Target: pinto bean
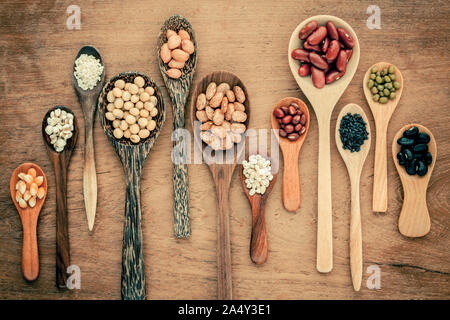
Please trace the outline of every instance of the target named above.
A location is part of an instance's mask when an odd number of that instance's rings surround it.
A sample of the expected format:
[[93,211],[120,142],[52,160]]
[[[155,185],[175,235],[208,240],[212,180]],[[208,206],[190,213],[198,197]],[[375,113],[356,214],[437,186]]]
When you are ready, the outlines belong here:
[[318,26],[318,25],[317,21],[313,20],[313,21],[308,22],[304,28],[300,30],[299,35],[300,40],[305,40]]
[[322,26],[316,29],[307,39],[306,41],[310,44],[313,45],[318,45],[327,35],[327,28],[324,26]]

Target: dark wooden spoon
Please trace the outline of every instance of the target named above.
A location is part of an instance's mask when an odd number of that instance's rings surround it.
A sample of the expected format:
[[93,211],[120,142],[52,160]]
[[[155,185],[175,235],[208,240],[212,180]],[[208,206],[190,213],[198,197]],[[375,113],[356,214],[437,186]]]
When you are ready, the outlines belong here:
[[[94,152],[93,129],[97,104],[97,100],[105,80],[105,68],[99,51],[94,46],[83,46],[80,50],[75,58],[75,61],[82,54],[91,55],[98,59],[103,66],[103,72],[101,75],[101,79],[92,90],[84,90],[78,86],[79,85],[72,71],[72,82],[82,108],[84,116],[85,139],[84,140],[84,158],[83,181],[83,191],[88,227],[91,232],[94,226],[97,202],[97,184]],[[73,72],[75,69],[75,62],[74,64]]]
[[[46,113],[42,122],[42,132],[48,155],[53,165],[55,174],[56,188],[56,269],[56,284],[58,288],[65,288],[67,280],[67,269],[70,265],[70,248],[68,230],[67,192],[67,173],[70,160],[73,151],[76,145],[78,137],[78,131],[76,118],[74,114],[69,108],[62,106],[55,106]],[[74,129],[72,137],[68,141],[62,152],[56,152],[50,141],[50,137],[45,133],[45,128],[47,124],[47,119],[50,115],[50,113],[58,108],[74,115],[73,124]]]
[[198,95],[205,91],[210,82],[215,82],[218,84],[224,82],[228,83],[232,88],[236,85],[240,86],[244,91],[246,98],[244,104],[247,117],[245,124],[247,129],[249,124],[250,114],[250,102],[247,90],[240,79],[232,73],[224,71],[217,71],[204,76],[196,85],[192,92],[190,104],[190,110],[191,122],[194,134],[195,145],[202,154],[203,159],[205,160],[209,167],[215,183],[218,201],[218,206],[219,210],[218,215],[217,249],[218,259],[218,300],[232,299],[231,249],[230,244],[229,219],[230,210],[229,203],[229,190],[232,176],[237,163],[243,155],[245,145],[243,136],[241,143],[235,145],[234,152],[220,152],[216,151],[211,153],[211,148],[206,145],[200,138],[200,132],[196,122],[196,100]]
[[[123,239],[122,258],[122,274],[121,291],[122,299],[127,300],[143,300],[146,298],[145,285],[144,262],[142,244],[141,213],[141,202],[140,189],[141,175],[144,163],[162,128],[165,118],[165,103],[160,89],[154,81],[146,75],[138,72],[124,72],[113,77],[105,85],[98,101],[98,113],[101,125],[106,135],[120,159],[122,163],[126,178],[126,186],[125,219]],[[127,82],[132,82],[137,75],[143,77],[145,81],[145,87],[150,86],[154,88],[158,101],[156,106],[158,110],[158,114],[154,119],[156,122],[156,127],[147,138],[142,140],[137,145],[124,138],[119,140],[114,137],[113,133],[113,129],[110,123],[105,117],[107,101],[106,97],[107,93],[114,88],[114,81],[121,79]]]
[[[250,250],[250,256],[252,261],[257,264],[262,264],[267,260],[268,252],[268,246],[265,221],[264,215],[266,202],[271,191],[276,181],[278,170],[278,162],[268,157],[264,157],[271,160],[272,174],[273,178],[270,182],[268,187],[263,195],[257,193],[251,196],[245,182],[246,178],[243,171],[244,167],[242,163],[240,167],[240,177],[244,191],[251,205],[252,217],[252,228]],[[249,157],[247,155],[246,160],[248,161]]]
[[[188,174],[186,160],[185,142],[182,137],[178,129],[184,129],[185,123],[185,106],[189,93],[197,62],[197,42],[195,38],[195,33],[192,26],[186,18],[180,15],[173,15],[165,21],[162,27],[158,38],[157,53],[157,57],[159,64],[159,68],[169,94],[172,103],[173,113],[173,150],[177,152],[177,156],[181,161],[181,163],[173,162],[174,213],[174,229],[176,238],[185,238],[189,237],[191,232],[189,210]],[[160,48],[167,41],[166,30],[173,30],[177,32],[181,29],[187,31],[195,47],[194,53],[190,55],[189,59],[181,71],[183,75],[178,79],[173,79],[167,76],[166,71],[170,68],[160,59]]]

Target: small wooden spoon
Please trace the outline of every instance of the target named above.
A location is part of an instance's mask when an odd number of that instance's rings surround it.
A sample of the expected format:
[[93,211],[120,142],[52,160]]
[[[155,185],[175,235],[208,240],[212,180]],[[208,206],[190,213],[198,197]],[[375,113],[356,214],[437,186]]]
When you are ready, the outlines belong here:
[[[361,286],[363,261],[362,252],[362,239],[361,226],[360,203],[360,193],[359,189],[361,172],[368,153],[370,149],[370,126],[366,115],[362,108],[355,104],[347,104],[341,111],[337,119],[335,137],[337,147],[347,168],[351,184],[351,211],[350,234],[350,263],[353,287],[355,291],[359,291]],[[344,148],[341,140],[339,131],[341,120],[347,113],[356,114],[360,114],[366,123],[366,129],[369,135],[368,140],[364,141],[359,152],[352,152]]]
[[[426,194],[429,181],[436,162],[437,152],[437,147],[435,139],[430,130],[423,126],[418,124],[408,124],[400,129],[395,136],[392,145],[392,153],[395,165],[403,186],[404,194],[404,199],[398,223],[398,227],[401,234],[408,237],[421,237],[426,235],[430,230],[431,224],[426,199]],[[404,167],[399,164],[397,158],[397,154],[401,148],[397,141],[402,135],[404,131],[409,129],[414,126],[418,127],[420,132],[426,132],[430,137],[430,142],[428,143],[429,151],[432,155],[432,162],[428,167],[428,173],[422,177],[417,175],[412,176],[407,173]]]
[[[105,80],[105,68],[99,51],[94,46],[83,46],[80,50],[75,58],[75,61],[82,54],[92,55],[93,56],[100,61],[104,68],[100,80],[92,90],[84,90],[80,88],[76,79],[72,71],[72,82],[82,108],[84,116],[84,126],[85,130],[84,147],[84,158],[83,181],[83,192],[89,231],[92,231],[94,226],[97,202],[97,184],[94,152],[93,129],[98,97],[103,87]],[[73,71],[75,70],[75,62],[74,64]]]
[[298,163],[299,153],[308,133],[310,122],[310,116],[309,111],[305,103],[297,98],[289,97],[281,100],[275,105],[271,114],[271,121],[272,129],[279,130],[279,124],[273,112],[276,109],[283,106],[288,106],[292,103],[296,103],[302,112],[306,115],[305,132],[297,140],[293,141],[286,138],[280,137],[277,133],[276,136],[283,155],[284,161],[283,184],[282,194],[284,207],[288,211],[294,212],[300,208],[301,202],[301,196],[299,174],[299,167]]
[[[142,237],[141,218],[142,214],[140,189],[141,175],[145,161],[152,147],[156,141],[162,129],[165,119],[165,114],[166,110],[163,96],[160,89],[154,81],[146,75],[138,72],[124,72],[113,77],[105,84],[98,101],[98,113],[101,125],[106,135],[120,159],[122,163],[126,179],[126,191],[125,214],[122,254],[122,269],[121,294],[123,300],[142,300],[146,299],[144,263]],[[119,140],[114,137],[112,124],[105,117],[108,102],[106,98],[108,92],[114,88],[114,81],[121,79],[127,82],[133,82],[136,76],[144,77],[145,83],[145,87],[150,86],[155,90],[155,95],[158,101],[156,107],[159,110],[157,116],[153,118],[156,122],[156,127],[150,134],[150,136],[136,144],[124,138]]]
[[[48,155],[53,164],[56,182],[56,203],[57,207],[56,214],[56,284],[58,288],[65,288],[67,280],[67,269],[70,265],[70,247],[68,231],[67,191],[67,173],[70,160],[73,151],[76,145],[78,137],[78,131],[76,118],[74,114],[69,108],[62,106],[56,106],[47,112],[42,121],[42,132]],[[50,137],[46,134],[45,129],[47,125],[47,119],[52,111],[57,109],[64,110],[74,116],[73,123],[74,130],[71,138],[67,140],[67,143],[62,152],[56,152],[53,146],[50,142]]]
[[[47,179],[42,169],[37,165],[33,163],[23,163],[13,171],[10,181],[10,193],[13,201],[20,216],[23,228],[22,268],[23,277],[28,281],[35,281],[39,275],[39,259],[37,239],[37,225],[38,217],[47,195]],[[36,170],[37,176],[43,176],[43,182],[41,186],[45,189],[45,196],[41,199],[37,199],[36,204],[33,208],[28,207],[24,209],[21,208],[17,202],[15,197],[16,193],[15,187],[19,179],[18,174],[21,172],[27,172],[30,168],[34,168]]]
[[[243,172],[244,168],[241,163],[240,169],[240,177],[244,191],[251,205],[252,217],[252,228],[250,250],[250,256],[252,261],[256,264],[262,264],[267,260],[268,252],[268,246],[264,213],[265,211],[265,205],[269,195],[276,181],[278,169],[278,163],[268,157],[271,161],[272,172],[273,178],[270,182],[268,187],[263,195],[257,193],[251,196],[245,182],[246,178]],[[245,158],[248,162],[249,155]]]
[[[194,31],[192,26],[186,18],[180,15],[173,15],[165,21],[161,29],[158,39],[158,46],[157,57],[159,64],[159,68],[170,97],[172,103],[173,113],[173,151],[177,150],[177,156],[181,163],[173,163],[174,212],[174,229],[176,238],[185,238],[189,237],[191,232],[189,212],[189,203],[188,174],[186,160],[186,145],[182,142],[182,135],[179,134],[185,125],[185,106],[189,93],[197,62],[197,53],[198,49]],[[167,38],[166,33],[168,29],[176,31],[182,29],[188,32],[195,47],[194,53],[190,55],[189,59],[181,70],[182,76],[178,79],[173,79],[167,76],[166,71],[170,68],[160,59],[160,49],[163,44],[167,42]]]
[[[199,94],[206,91],[207,86],[212,82],[219,84],[226,81],[232,88],[236,85],[240,86],[244,91],[246,98],[244,104],[247,115],[247,119],[245,123],[247,130],[250,117],[250,100],[246,88],[240,79],[232,73],[224,71],[217,71],[204,76],[196,85],[192,92],[190,104],[190,116],[194,137],[195,144],[209,167],[215,183],[218,201],[218,206],[219,210],[218,215],[217,248],[218,258],[218,300],[232,300],[232,280],[231,257],[231,252],[229,220],[230,209],[229,204],[229,190],[232,176],[237,163],[243,154],[245,145],[244,142],[244,133],[240,144],[235,145],[235,152],[214,152],[214,156],[206,151],[211,148],[206,148],[206,144],[200,139],[200,131],[196,123],[196,99]],[[216,161],[218,154],[223,155],[224,161],[222,162]]]
[[368,68],[363,80],[363,88],[366,99],[373,115],[376,127],[376,140],[375,151],[374,174],[373,199],[373,212],[386,212],[388,199],[387,193],[388,189],[387,184],[387,130],[390,119],[397,106],[402,94],[404,84],[402,75],[399,69],[395,66],[395,71],[396,81],[400,82],[401,87],[396,92],[396,98],[387,102],[386,104],[383,104],[373,101],[373,95],[367,85],[373,67],[376,67],[380,70],[387,68],[393,64],[385,62],[380,62]]
[[[331,115],[334,107],[352,79],[359,63],[360,55],[360,48],[358,39],[354,31],[349,24],[341,19],[334,16],[324,15],[319,15],[308,18],[298,25],[292,34],[290,39],[288,53],[289,66],[293,75],[299,86],[310,102],[315,111],[318,122],[319,132],[319,152],[318,175],[318,220],[317,224],[318,228],[317,235],[317,270],[320,272],[331,272],[333,265],[332,234],[332,208],[331,185],[330,139],[330,125]],[[313,84],[310,76],[306,77],[300,77],[298,73],[299,66],[298,62],[291,57],[291,52],[295,49],[301,47],[301,41],[298,36],[300,31],[306,24],[315,19],[319,25],[326,25],[327,21],[332,21],[336,26],[345,28],[355,40],[355,44],[352,56],[347,66],[345,75],[340,79],[331,84],[326,85],[321,89],[316,88]]]

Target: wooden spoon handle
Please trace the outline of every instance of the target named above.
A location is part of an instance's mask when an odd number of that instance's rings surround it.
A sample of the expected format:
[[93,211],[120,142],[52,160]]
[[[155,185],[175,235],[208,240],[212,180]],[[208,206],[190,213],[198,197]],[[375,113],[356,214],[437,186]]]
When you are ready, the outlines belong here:
[[93,229],[95,219],[97,200],[97,185],[96,172],[94,152],[93,131],[93,118],[88,120],[85,116],[85,139],[84,158],[83,181],[83,188],[84,200],[88,225],[89,230],[92,231]]
[[376,124],[376,140],[374,170],[373,200],[373,212],[387,212],[387,144],[386,140],[387,130],[387,125],[382,124],[382,121],[378,121]]
[[407,184],[404,184],[404,199],[398,223],[398,227],[401,234],[408,237],[421,237],[425,235],[430,231],[431,223],[426,201],[426,188],[422,188],[415,186],[410,188]]
[[262,264],[267,260],[268,252],[268,246],[265,220],[264,207],[260,201],[252,205],[252,231],[251,238],[250,255],[253,262],[257,264]]
[[32,281],[36,280],[39,274],[39,263],[38,250],[36,228],[37,230],[37,217],[31,217],[31,212],[26,212],[23,214],[30,214],[30,217],[22,218],[23,230],[23,237],[22,260],[22,271],[24,278],[28,281]]
[[356,179],[351,185],[351,210],[350,233],[350,260],[351,274],[353,286],[355,291],[359,291],[361,286],[362,276],[362,268],[363,264],[362,255],[362,237],[361,226],[360,203],[359,180],[360,179]]
[[332,237],[332,209],[331,186],[331,174],[330,151],[330,120],[326,119],[325,121],[318,121],[319,127],[319,147],[318,178],[318,214],[317,249],[317,271],[325,273],[331,271],[333,266]]
[[65,288],[67,281],[67,269],[70,264],[70,248],[68,230],[67,194],[67,164],[62,156],[59,156],[54,159],[54,163],[56,186],[56,254],[56,284],[58,288]]
[[283,201],[284,206],[287,211],[294,212],[300,208],[301,202],[301,195],[299,174],[298,157],[298,152],[291,152],[287,153],[284,153],[284,166],[282,195]]
[[135,175],[134,177],[129,177],[127,181],[125,211],[125,219],[123,239],[122,258],[121,294],[123,300],[146,300],[145,285],[144,262],[142,243],[141,214],[140,189],[140,181],[139,177]]

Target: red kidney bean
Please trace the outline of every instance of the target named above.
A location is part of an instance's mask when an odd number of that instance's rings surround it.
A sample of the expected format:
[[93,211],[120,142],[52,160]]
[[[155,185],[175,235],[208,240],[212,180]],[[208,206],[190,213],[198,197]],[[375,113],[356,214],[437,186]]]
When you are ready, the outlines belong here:
[[282,119],[280,118],[278,118],[276,119],[279,124],[281,124],[282,123]]
[[345,51],[347,55],[347,60],[349,61],[351,59],[353,51],[352,49],[346,49]]
[[337,70],[332,70],[326,74],[325,80],[326,84],[330,84],[339,79],[340,77],[341,72]]
[[339,45],[341,49],[344,49],[345,47],[345,45],[341,42],[339,42]]
[[300,132],[301,128],[302,128],[302,124],[300,123],[299,123],[295,126],[294,130],[298,132]]
[[299,34],[299,38],[302,40],[306,39],[318,26],[318,22],[313,20],[306,24],[306,26],[302,29],[300,30]]
[[355,40],[353,38],[348,32],[348,31],[343,28],[337,28],[338,33],[341,41],[342,42],[349,48],[353,48],[355,44]]
[[323,53],[326,53],[328,49],[330,41],[331,40],[327,37],[322,41],[322,45],[321,48]]
[[275,117],[280,118],[282,118],[284,115],[284,111],[283,113],[282,109],[278,108],[276,109],[275,109],[273,113]]
[[292,124],[295,125],[296,125],[300,122],[301,118],[301,116],[297,114],[297,115],[294,116],[292,120]]
[[314,52],[310,52],[309,57],[310,60],[313,65],[318,68],[322,69],[326,69],[328,66],[328,65],[327,61],[318,54]]
[[322,70],[326,73],[331,69],[332,65],[330,64],[328,64],[327,68],[326,68]]
[[314,67],[311,67],[312,82],[316,88],[323,88],[325,84],[325,73],[321,70],[312,66]]
[[294,126],[291,124],[287,124],[284,129],[288,134],[293,132],[294,130]]
[[305,50],[315,51],[320,53],[321,51],[321,49],[319,45],[312,45],[307,42],[304,42],[303,46]]
[[308,52],[305,50],[297,48],[298,49],[293,50],[291,54],[291,57],[296,60],[307,62],[311,62],[309,60],[309,52]]
[[322,26],[316,29],[307,39],[306,41],[310,44],[313,45],[318,45],[327,35],[327,28],[324,26]]
[[302,64],[299,68],[298,72],[300,76],[304,77],[309,75],[310,73],[310,65],[308,64]]
[[285,131],[282,129],[279,130],[279,135],[282,137],[286,137],[287,135],[286,131]]
[[287,113],[288,115],[288,107],[287,106],[283,106],[281,107],[280,107],[286,115]]
[[337,40],[339,39],[339,35],[337,30],[336,27],[332,21],[328,21],[326,25],[329,37],[333,40]]
[[329,45],[328,51],[327,52],[325,56],[326,59],[329,63],[335,60],[338,55],[340,50],[339,43],[337,40],[333,40]]
[[289,114],[293,116],[296,115],[296,111],[297,111],[295,107],[291,105],[287,108],[289,109]]
[[347,59],[347,55],[345,51],[343,50],[341,50],[337,59],[336,63],[336,67],[339,71],[343,72],[346,70],[346,66],[348,61]]
[[285,124],[287,124],[291,122],[292,118],[292,117],[291,115],[287,115],[283,117],[282,122]]
[[294,141],[298,139],[300,137],[298,133],[292,133],[288,135],[287,138],[292,141]]
[[306,116],[304,113],[301,117],[300,122],[303,126],[304,125],[306,124]]

